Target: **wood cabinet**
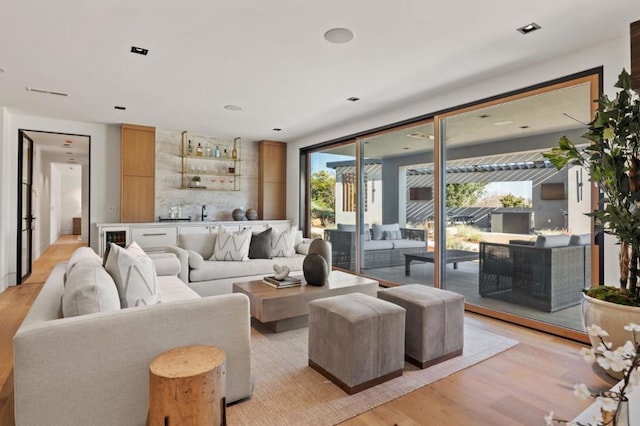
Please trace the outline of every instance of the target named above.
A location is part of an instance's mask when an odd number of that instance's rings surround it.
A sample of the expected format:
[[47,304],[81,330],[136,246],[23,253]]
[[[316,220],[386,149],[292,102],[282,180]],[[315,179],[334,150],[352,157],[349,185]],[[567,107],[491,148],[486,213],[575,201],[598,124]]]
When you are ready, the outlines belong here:
[[155,200],[155,128],[128,124],[122,124],[121,130],[121,222],[149,222],[154,220]]
[[287,152],[285,143],[281,142],[263,140],[259,142],[258,175],[258,218],[262,220],[279,219],[285,219],[286,215],[286,158]]

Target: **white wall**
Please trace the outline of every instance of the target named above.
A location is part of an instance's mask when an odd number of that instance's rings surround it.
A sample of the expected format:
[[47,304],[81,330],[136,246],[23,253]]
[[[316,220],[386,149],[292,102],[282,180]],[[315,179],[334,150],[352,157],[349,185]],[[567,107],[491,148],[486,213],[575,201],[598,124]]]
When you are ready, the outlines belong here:
[[[10,209],[15,209],[15,204],[7,202],[15,191],[15,185],[11,186],[9,170],[9,164],[18,162],[10,154],[10,133],[11,123],[10,116],[6,108],[0,106],[0,201],[0,239],[0,292],[4,291],[9,285],[15,282],[15,264],[10,270],[8,253],[15,252],[15,237],[11,240],[10,231],[11,227],[15,228],[15,224],[9,224]],[[13,270],[13,276],[10,274]]]
[[[17,197],[17,160],[18,130],[23,129],[86,135],[91,136],[91,165],[90,178],[91,182],[90,221],[91,246],[97,250],[98,246],[97,231],[93,225],[100,222],[118,222],[120,202],[120,124],[102,124],[72,121],[25,115],[13,114],[4,112],[3,117],[4,126],[1,165],[2,180],[0,189],[2,197],[2,228],[0,232],[0,248],[1,258],[7,262],[7,272],[10,284],[15,284],[15,278],[17,257],[15,252],[17,215],[16,207]],[[112,206],[113,210],[107,211],[107,206]]]
[[59,223],[60,234],[73,234],[73,218],[77,217],[81,217],[82,210],[82,195],[81,174],[61,174],[60,188],[61,198],[61,203]]
[[60,234],[60,221],[61,197],[60,188],[61,174],[57,167],[51,165],[50,169],[51,175],[50,179],[51,197],[51,205],[49,206],[50,216],[50,226],[49,241],[55,241]]
[[[603,65],[604,71],[604,91],[612,96],[615,92],[614,84],[620,71],[624,66],[628,70],[630,66],[630,44],[628,35],[617,39],[603,42],[585,49],[576,51],[537,65],[506,73],[496,70],[493,78],[478,81],[473,84],[444,92],[425,95],[423,100],[401,106],[394,110],[374,116],[337,125],[325,130],[307,136],[288,144],[287,153],[287,218],[298,224],[299,218],[300,193],[299,166],[299,148],[339,138],[414,117],[453,107],[558,78]],[[615,246],[607,247],[605,258],[605,282],[617,284],[617,251]]]

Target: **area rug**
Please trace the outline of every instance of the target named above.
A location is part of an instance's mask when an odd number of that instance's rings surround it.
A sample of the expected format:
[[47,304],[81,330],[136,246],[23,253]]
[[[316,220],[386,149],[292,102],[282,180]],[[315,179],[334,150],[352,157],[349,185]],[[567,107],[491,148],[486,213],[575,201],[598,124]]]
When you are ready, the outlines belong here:
[[308,327],[276,334],[264,334],[252,328],[252,364],[255,383],[252,399],[227,407],[227,423],[234,425],[334,425],[452,374],[489,358],[516,345],[516,341],[465,324],[464,347],[463,355],[422,370],[406,362],[403,376],[350,396],[308,366],[307,351]]

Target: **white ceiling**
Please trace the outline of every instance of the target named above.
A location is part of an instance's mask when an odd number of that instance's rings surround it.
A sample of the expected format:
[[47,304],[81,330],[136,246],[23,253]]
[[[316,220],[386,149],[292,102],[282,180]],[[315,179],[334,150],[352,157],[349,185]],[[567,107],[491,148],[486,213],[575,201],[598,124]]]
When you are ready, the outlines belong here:
[[[320,2],[300,0],[199,0],[190,2],[139,0],[86,1],[2,0],[0,7],[0,68],[0,105],[7,106],[13,112],[75,120],[108,123],[127,122],[221,137],[241,136],[245,140],[266,139],[292,141],[346,121],[357,120],[457,85],[521,69],[545,60],[578,51],[595,43],[629,35],[629,23],[640,19],[639,0],[618,0],[605,3],[593,0],[559,0],[515,1],[509,0],[432,2],[421,0],[327,0]],[[343,26],[355,31],[355,39],[349,44],[330,44],[322,38],[326,30]],[[535,21],[543,29],[525,36],[515,29]],[[67,97],[28,92],[24,87],[67,93]],[[129,53],[132,45],[150,49],[147,57]],[[223,109],[227,103],[244,107],[239,113]],[[358,103],[345,101],[352,96],[362,98]],[[115,105],[127,106],[127,111],[114,110]]]
[[64,163],[66,166],[66,170],[71,170],[76,168],[74,166],[89,165],[89,137],[85,136],[53,133],[37,131],[26,131],[25,134],[33,140],[35,145],[42,153],[46,155],[45,160],[52,163]]

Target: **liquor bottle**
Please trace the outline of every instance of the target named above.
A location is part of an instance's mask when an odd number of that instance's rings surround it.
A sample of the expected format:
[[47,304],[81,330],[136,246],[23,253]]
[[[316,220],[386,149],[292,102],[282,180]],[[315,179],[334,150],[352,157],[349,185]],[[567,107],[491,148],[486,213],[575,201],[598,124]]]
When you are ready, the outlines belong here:
[[190,139],[188,142],[187,154],[189,155],[193,155],[193,149],[192,144]]
[[237,157],[237,151],[235,143],[235,140],[234,142],[234,146],[232,150],[231,155],[232,159],[234,159],[234,161]]
[[214,157],[219,158],[220,156],[220,150],[218,146],[216,146],[214,153]]
[[203,157],[203,151],[202,147],[200,143],[198,143],[198,145],[196,149],[196,155],[201,157],[202,155]]
[[227,150],[227,149],[224,149],[223,153],[223,157],[226,158],[230,157],[229,156],[229,154]]
[[212,151],[210,146],[208,144],[205,150],[205,156],[207,157],[211,157],[212,155]]

